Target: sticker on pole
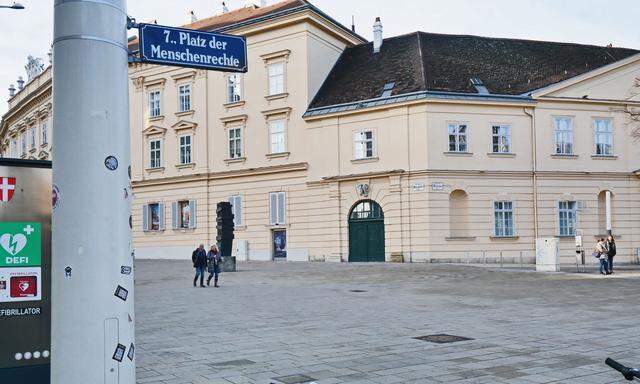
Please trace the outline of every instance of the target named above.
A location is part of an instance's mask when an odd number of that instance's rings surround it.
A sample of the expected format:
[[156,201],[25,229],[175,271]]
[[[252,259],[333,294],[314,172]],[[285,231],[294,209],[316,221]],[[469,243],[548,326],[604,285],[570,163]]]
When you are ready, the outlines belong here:
[[42,293],[41,272],[41,267],[20,267],[16,268],[0,268],[0,286],[5,288],[0,289],[0,302],[10,302],[33,301],[41,300]]
[[36,222],[0,222],[0,267],[14,267],[37,266],[41,266],[41,253],[42,249],[41,242],[41,224]]
[[54,184],[53,183],[52,190],[52,209],[55,211],[60,205],[62,201],[62,197],[61,192],[58,186]]

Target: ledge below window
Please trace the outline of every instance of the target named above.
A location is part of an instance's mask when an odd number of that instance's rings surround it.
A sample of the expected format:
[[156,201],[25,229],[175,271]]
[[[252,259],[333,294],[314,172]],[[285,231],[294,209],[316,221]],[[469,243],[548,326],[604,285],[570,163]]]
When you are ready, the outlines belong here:
[[286,99],[289,95],[289,93],[285,93],[282,93],[270,95],[265,96],[265,98],[267,101],[271,101],[281,99]]
[[379,161],[379,158],[377,157],[368,157],[370,158],[353,159],[350,161],[354,164],[365,163],[369,163]]
[[487,153],[488,158],[489,157],[500,158],[512,158],[516,157],[516,154],[514,153],[498,153],[490,152],[492,153]]
[[280,158],[287,158],[290,156],[290,152],[279,152],[281,153],[276,153],[268,154],[265,156],[269,159]]
[[468,157],[474,156],[472,152],[462,152],[450,151],[446,151],[442,153],[446,156]]
[[179,169],[182,169],[195,168],[195,163],[188,163],[186,164],[177,164],[175,167]]
[[614,155],[592,155],[591,158],[597,160],[617,160],[618,158],[618,156]]
[[191,110],[193,109],[185,111],[177,112],[176,111],[175,116],[176,116],[180,117],[193,115],[195,112],[195,110]]
[[470,237],[458,236],[454,236],[452,237],[445,237],[445,240],[448,241],[473,241],[477,238],[475,237]]
[[519,238],[519,236],[490,236],[489,238],[492,240],[518,240]]
[[163,167],[157,167],[153,168],[146,168],[145,171],[149,173],[160,172],[164,172],[165,168]]
[[579,155],[569,154],[551,154],[552,159],[553,158],[562,159],[578,159],[579,157]]
[[246,161],[246,157],[239,157],[237,158],[229,158],[224,160],[224,161],[227,165],[235,163],[243,163]]
[[158,115],[160,116],[150,117],[148,118],[148,122],[151,122],[160,121],[164,119],[164,115]]
[[235,102],[231,102],[223,104],[223,107],[227,109],[235,108],[244,106],[246,102],[243,100]]
[[248,228],[247,227],[246,225],[241,225],[237,226],[234,226],[234,230],[237,231],[244,231]]

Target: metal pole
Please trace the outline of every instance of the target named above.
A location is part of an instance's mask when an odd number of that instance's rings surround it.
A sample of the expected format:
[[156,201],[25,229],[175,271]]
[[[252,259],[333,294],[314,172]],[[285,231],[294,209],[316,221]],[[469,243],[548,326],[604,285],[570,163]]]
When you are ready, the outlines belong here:
[[500,251],[500,266],[502,269],[503,265],[503,251]]
[[606,221],[606,225],[607,235],[611,235],[612,233],[611,212],[611,192],[606,190],[605,195],[605,199]]
[[52,321],[52,384],[133,384],[135,380],[134,337],[133,256],[130,227],[130,135],[129,128],[126,0],[54,0],[53,82],[53,116],[55,152],[53,158],[53,182],[59,193],[59,204],[53,210]]

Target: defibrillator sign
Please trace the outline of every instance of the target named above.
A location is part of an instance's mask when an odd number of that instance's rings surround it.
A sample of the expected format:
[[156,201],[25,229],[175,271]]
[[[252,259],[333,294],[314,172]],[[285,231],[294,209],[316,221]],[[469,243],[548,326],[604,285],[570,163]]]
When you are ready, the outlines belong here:
[[41,239],[41,224],[36,222],[0,222],[0,267],[16,267],[37,266],[41,266],[41,254],[42,250]]

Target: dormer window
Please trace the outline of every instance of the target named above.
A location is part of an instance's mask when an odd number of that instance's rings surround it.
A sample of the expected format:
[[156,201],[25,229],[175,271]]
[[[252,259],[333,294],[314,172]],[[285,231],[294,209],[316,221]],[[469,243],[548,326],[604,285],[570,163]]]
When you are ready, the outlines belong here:
[[477,78],[470,78],[470,82],[474,87],[476,90],[478,94],[489,94],[488,90],[483,83],[481,79]]
[[390,97],[395,86],[395,82],[389,82],[384,85],[380,98],[386,98]]

